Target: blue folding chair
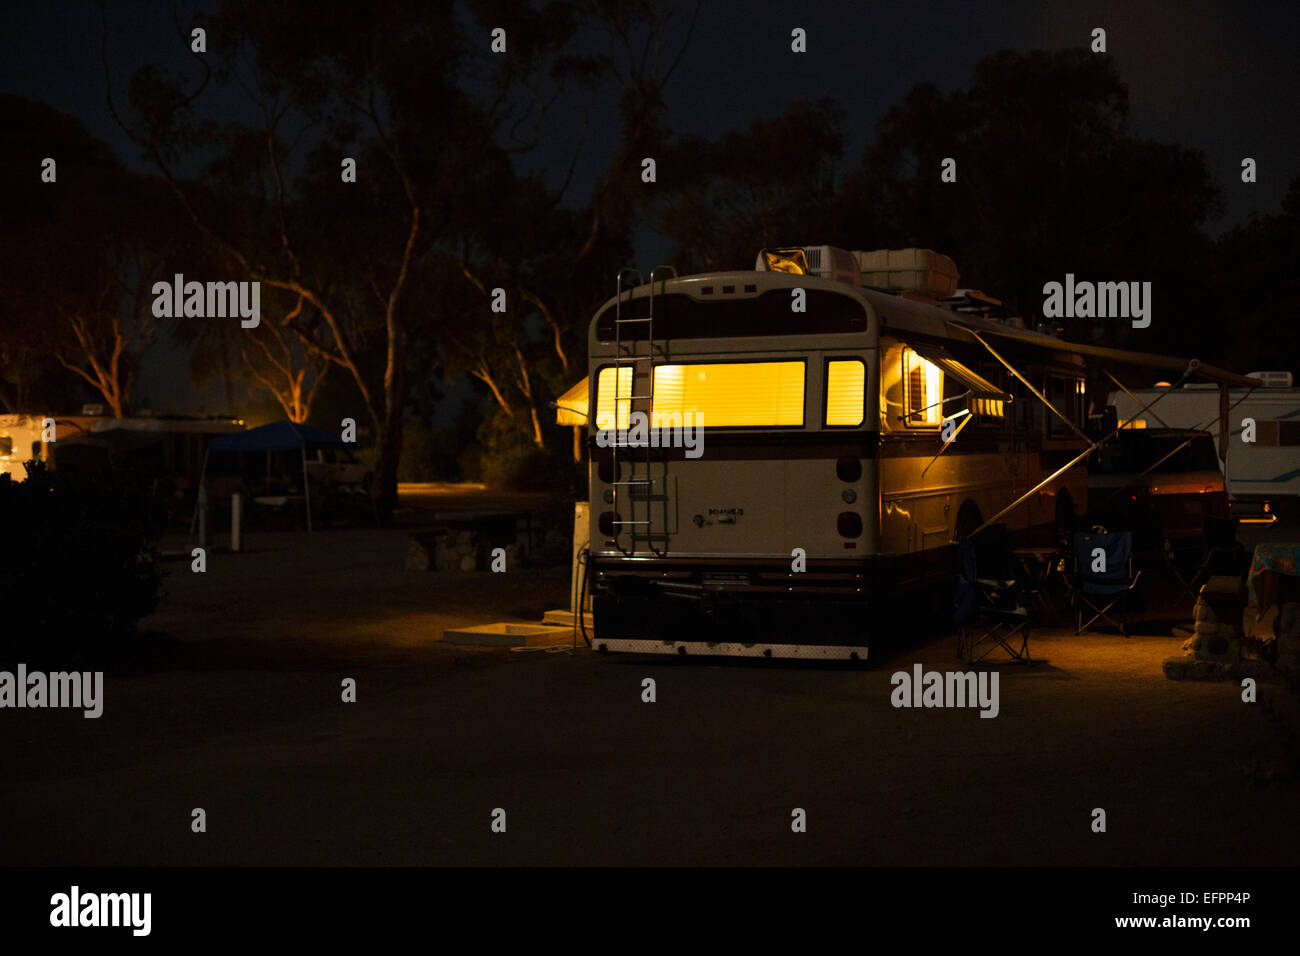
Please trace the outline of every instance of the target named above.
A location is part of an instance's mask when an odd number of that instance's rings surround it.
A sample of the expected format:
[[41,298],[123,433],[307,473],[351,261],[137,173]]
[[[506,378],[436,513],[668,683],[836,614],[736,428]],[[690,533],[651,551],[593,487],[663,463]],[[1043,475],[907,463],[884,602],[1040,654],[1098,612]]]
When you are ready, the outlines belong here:
[[[955,621],[959,628],[958,658],[972,663],[980,661],[999,648],[1015,661],[1031,663],[1028,645],[1031,621],[1027,606],[1029,594],[1016,580],[1011,570],[1010,551],[1006,544],[1004,526],[990,526],[983,534],[988,536],[978,542],[969,538],[958,539],[959,570],[955,593]],[[976,650],[987,644],[981,653]]]
[[[1126,618],[1128,610],[1128,597],[1136,586],[1142,574],[1141,570],[1134,572],[1133,559],[1133,535],[1129,532],[1112,533],[1088,532],[1073,534],[1073,572],[1069,581],[1076,613],[1076,636],[1100,620],[1104,620],[1128,637],[1127,622],[1116,621],[1111,612],[1119,603]],[[1092,616],[1084,623],[1085,607]]]

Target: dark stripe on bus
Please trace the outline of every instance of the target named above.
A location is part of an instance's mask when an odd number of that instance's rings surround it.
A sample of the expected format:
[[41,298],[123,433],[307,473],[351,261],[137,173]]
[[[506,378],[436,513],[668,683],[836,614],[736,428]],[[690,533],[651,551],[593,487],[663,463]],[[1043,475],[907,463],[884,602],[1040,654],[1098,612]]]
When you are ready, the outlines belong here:
[[[654,296],[653,334],[655,339],[725,338],[770,335],[792,335],[865,332],[868,327],[867,312],[861,302],[833,291],[806,289],[806,312],[792,313],[791,289],[772,290],[751,298],[722,299],[712,302],[698,302],[683,293],[668,293]],[[597,338],[603,342],[614,341],[615,306],[609,306],[596,319]],[[623,319],[649,317],[650,301],[648,297],[622,301],[621,314]],[[647,322],[637,322],[623,326],[619,334],[621,342],[647,338]]]
[[[937,433],[929,436],[888,436],[882,440],[878,432],[781,432],[754,434],[728,433],[704,428],[701,458],[719,460],[822,459],[852,456],[866,459],[883,458],[934,457],[943,447]],[[963,435],[948,446],[943,456],[961,456],[979,454],[1012,454],[1007,439]],[[619,459],[626,461],[686,461],[684,448],[652,448],[627,446],[618,448]],[[589,436],[589,449],[598,461],[612,455],[613,449],[596,445],[594,436]]]

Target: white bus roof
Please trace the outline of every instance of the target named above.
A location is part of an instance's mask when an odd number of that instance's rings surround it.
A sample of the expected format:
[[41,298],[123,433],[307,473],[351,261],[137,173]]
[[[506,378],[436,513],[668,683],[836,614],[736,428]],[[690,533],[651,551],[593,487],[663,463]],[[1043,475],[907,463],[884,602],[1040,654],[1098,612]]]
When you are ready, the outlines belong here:
[[[753,299],[773,290],[800,288],[835,293],[864,302],[878,317],[882,328],[905,339],[908,333],[981,345],[980,338],[988,334],[1006,342],[1121,364],[1184,373],[1194,361],[1196,375],[1210,382],[1242,388],[1258,388],[1260,381],[1199,361],[1165,355],[1077,343],[912,298],[816,276],[767,271],[729,271],[654,280],[654,297],[672,294],[684,295],[699,303]],[[649,282],[623,293],[623,303],[644,299],[652,293]],[[612,296],[596,311],[591,328],[616,301]]]

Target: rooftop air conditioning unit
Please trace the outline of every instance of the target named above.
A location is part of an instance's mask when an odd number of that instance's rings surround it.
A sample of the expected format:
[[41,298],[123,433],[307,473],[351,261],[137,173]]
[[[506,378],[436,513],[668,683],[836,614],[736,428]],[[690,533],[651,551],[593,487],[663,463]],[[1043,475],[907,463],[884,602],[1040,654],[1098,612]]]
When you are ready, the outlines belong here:
[[844,249],[827,245],[799,247],[761,250],[758,256],[755,267],[756,271],[777,271],[807,274],[860,286],[859,270],[854,254]]
[[1249,373],[1246,377],[1258,379],[1264,388],[1291,388],[1293,384],[1293,377],[1291,372],[1285,371],[1258,371]]

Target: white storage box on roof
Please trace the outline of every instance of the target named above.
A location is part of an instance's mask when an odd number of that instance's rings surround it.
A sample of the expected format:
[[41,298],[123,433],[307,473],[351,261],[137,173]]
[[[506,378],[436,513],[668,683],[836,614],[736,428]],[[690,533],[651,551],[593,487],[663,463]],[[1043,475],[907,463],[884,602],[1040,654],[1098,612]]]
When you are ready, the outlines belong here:
[[898,250],[886,249],[854,252],[863,285],[875,288],[923,292],[939,298],[955,295],[959,276],[956,265],[951,258],[928,249],[909,248]]

